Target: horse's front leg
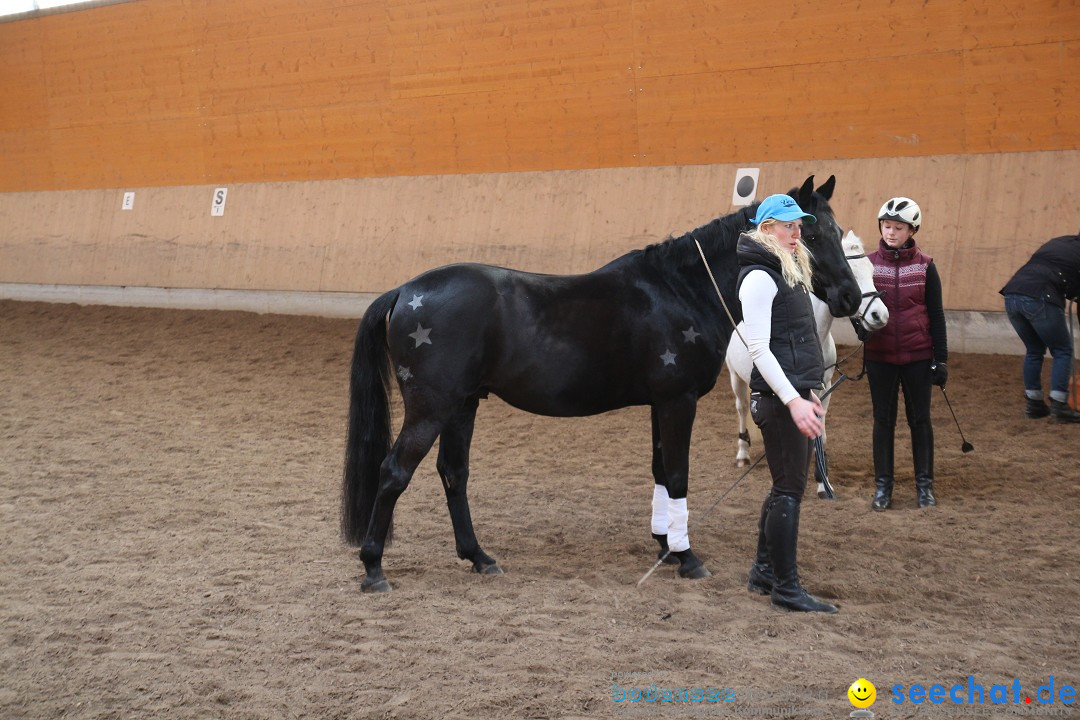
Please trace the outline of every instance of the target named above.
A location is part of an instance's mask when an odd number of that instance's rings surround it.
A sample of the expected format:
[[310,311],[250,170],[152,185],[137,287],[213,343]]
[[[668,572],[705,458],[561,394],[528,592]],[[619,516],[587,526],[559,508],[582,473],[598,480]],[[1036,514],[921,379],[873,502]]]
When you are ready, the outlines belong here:
[[444,429],[440,437],[440,444],[436,467],[442,481],[455,536],[458,557],[471,562],[475,571],[486,576],[503,573],[496,561],[482,550],[476,538],[467,497],[467,486],[469,475],[469,455],[478,401],[473,397],[451,420]]
[[658,558],[662,560],[664,564],[676,565],[680,561],[671,553],[668,544],[668,507],[669,495],[663,461],[663,451],[656,408],[652,406],[651,411],[652,445],[652,473],[654,480],[652,506],[651,530],[653,539],[659,544]]
[[687,498],[690,440],[696,412],[697,395],[688,395],[665,402],[655,407],[662,451],[662,460],[668,495],[667,509],[668,521],[667,541],[672,554],[680,561],[679,576],[695,579],[709,577],[711,574],[691,550],[688,532],[688,517]]

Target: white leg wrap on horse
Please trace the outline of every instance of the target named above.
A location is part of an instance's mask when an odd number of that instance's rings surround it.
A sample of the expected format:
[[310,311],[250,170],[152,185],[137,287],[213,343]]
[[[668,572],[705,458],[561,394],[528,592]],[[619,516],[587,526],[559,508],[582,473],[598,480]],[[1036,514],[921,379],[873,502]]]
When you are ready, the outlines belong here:
[[668,545],[671,551],[675,552],[688,550],[690,546],[688,535],[688,518],[687,499],[668,499],[667,510],[669,518],[668,535]]
[[669,499],[666,487],[654,484],[654,490],[652,504],[652,518],[651,525],[652,533],[659,535],[667,535],[669,522],[668,515],[668,505]]

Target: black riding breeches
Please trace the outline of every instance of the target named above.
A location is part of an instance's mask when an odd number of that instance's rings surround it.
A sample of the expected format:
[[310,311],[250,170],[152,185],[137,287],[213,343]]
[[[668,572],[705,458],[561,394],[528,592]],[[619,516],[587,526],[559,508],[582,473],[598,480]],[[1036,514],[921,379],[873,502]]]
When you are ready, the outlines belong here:
[[867,375],[873,407],[874,422],[891,430],[895,428],[898,408],[898,389],[903,389],[907,422],[913,428],[922,425],[930,425],[931,419],[932,361],[928,359],[901,365],[867,360],[866,365]]
[[792,497],[801,502],[807,481],[810,444],[794,422],[788,409],[776,395],[753,392],[751,396],[750,410],[754,421],[761,431],[766,456],[773,482],[772,493],[776,496],[783,495]]
[[873,454],[876,478],[891,478],[893,474],[893,451],[898,405],[898,389],[903,388],[907,421],[911,432],[914,469],[916,478],[928,479],[933,477],[933,453],[934,441],[931,417],[932,363],[929,359],[900,365],[867,360],[866,366],[873,407]]

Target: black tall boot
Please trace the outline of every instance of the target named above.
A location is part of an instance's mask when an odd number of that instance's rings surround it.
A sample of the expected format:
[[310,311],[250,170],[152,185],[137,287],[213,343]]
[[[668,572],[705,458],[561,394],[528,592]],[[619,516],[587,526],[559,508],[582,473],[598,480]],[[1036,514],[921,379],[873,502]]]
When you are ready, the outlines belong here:
[[886,427],[875,422],[873,432],[873,455],[875,471],[875,493],[872,503],[872,510],[883,511],[890,508],[892,501],[894,462],[893,454],[894,444],[894,428]]
[[1051,412],[1042,397],[1037,398],[1033,398],[1025,396],[1026,404],[1026,408],[1025,413],[1027,418],[1036,419],[1047,417]]
[[1080,413],[1070,407],[1068,403],[1055,400],[1051,397],[1049,412],[1058,423],[1076,423],[1080,422]]
[[769,554],[765,533],[765,527],[773,496],[771,491],[766,497],[762,505],[759,523],[759,530],[756,557],[749,571],[747,589],[752,592],[764,595],[770,594],[775,583],[775,576]]
[[817,612],[834,613],[838,611],[837,607],[814,598],[801,586],[797,566],[797,551],[799,520],[801,505],[795,498],[788,496],[779,496],[774,498],[765,520],[765,532],[769,553],[776,578],[771,594],[773,605],[785,609],[802,612]]
[[929,422],[911,427],[912,441],[912,447],[918,508],[924,508],[937,505],[933,492],[933,430]]

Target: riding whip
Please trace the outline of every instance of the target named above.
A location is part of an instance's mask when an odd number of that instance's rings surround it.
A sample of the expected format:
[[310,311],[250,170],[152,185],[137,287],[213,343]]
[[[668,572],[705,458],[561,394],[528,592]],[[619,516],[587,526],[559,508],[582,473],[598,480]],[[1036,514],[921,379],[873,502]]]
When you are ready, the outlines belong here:
[[[765,456],[763,452],[732,485],[703,513],[700,519],[695,521],[694,526],[695,530],[730,492],[748,475]],[[638,588],[667,558],[671,552],[669,547],[658,559],[654,564],[642,577],[637,584]]]
[[962,440],[962,445],[961,447],[962,453],[968,453],[974,450],[974,446],[966,440],[958,422],[956,415],[945,391],[944,387],[939,386],[940,389],[945,400],[959,432]]

